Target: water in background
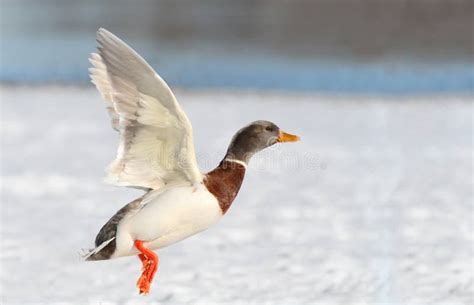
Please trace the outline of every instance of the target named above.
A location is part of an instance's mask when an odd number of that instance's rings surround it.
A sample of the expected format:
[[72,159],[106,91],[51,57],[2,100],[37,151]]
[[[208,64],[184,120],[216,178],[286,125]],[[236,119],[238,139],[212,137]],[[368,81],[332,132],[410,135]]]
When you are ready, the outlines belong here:
[[88,81],[88,56],[95,48],[95,30],[101,26],[106,27],[130,44],[172,85],[191,87],[226,87],[357,93],[393,93],[397,94],[453,92],[458,93],[473,93],[474,73],[471,21],[474,15],[468,1],[401,1],[386,3],[370,1],[244,1],[235,2],[151,1],[146,0],[134,1],[62,1],[2,0],[0,81],[4,82],[23,83],[57,82],[82,84]]

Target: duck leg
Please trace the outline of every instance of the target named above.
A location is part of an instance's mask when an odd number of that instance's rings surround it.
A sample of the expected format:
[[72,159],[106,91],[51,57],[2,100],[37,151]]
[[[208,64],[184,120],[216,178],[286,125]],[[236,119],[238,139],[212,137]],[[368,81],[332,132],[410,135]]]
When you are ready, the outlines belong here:
[[137,282],[137,286],[140,294],[148,294],[150,290],[150,286],[158,267],[158,261],[159,263],[158,257],[154,252],[147,248],[143,245],[143,241],[137,240],[134,243],[135,246],[140,253],[138,256],[142,263],[143,264],[142,273],[140,277]]

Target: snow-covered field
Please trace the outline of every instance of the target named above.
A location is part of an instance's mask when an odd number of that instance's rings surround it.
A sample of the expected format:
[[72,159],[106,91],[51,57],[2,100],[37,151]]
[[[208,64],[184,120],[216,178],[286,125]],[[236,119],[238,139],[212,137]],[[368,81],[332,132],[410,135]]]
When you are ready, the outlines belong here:
[[82,262],[79,255],[80,249],[91,247],[97,231],[119,207],[140,195],[139,191],[108,186],[101,183],[103,169],[114,157],[117,141],[98,93],[93,88],[57,87],[14,87],[2,86],[1,157],[1,304],[315,304],[473,304],[474,284],[473,267],[472,142],[473,114],[472,97],[378,98],[319,96],[269,93],[177,91],[177,96],[193,123],[197,153],[202,170],[209,170],[221,159],[233,132],[254,119],[271,119],[284,130],[301,136],[302,142],[273,147],[253,159],[241,192],[229,212],[218,225],[185,241],[159,251],[160,267],[150,295],[139,297],[135,285],[141,266],[136,257],[100,262]]

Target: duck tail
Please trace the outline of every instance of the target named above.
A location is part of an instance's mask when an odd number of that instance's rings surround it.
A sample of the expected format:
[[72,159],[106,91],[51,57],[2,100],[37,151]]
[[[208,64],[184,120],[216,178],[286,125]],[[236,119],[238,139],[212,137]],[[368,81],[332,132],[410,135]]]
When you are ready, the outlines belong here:
[[105,254],[100,251],[102,250],[113,241],[115,240],[115,236],[105,241],[98,246],[94,248],[90,249],[83,249],[83,253],[81,255],[83,260],[88,261],[92,261],[109,259],[111,255],[103,255]]

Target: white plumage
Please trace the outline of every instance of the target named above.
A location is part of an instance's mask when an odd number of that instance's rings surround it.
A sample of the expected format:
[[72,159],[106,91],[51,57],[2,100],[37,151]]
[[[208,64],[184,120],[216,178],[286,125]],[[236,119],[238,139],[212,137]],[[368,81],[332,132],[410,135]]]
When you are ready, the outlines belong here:
[[111,258],[131,255],[139,253],[133,245],[134,240],[141,240],[145,241],[144,245],[150,249],[158,249],[177,242],[206,229],[219,220],[222,216],[222,212],[216,199],[206,188],[202,183],[196,186],[179,186],[167,187],[148,193],[142,200],[141,207],[134,211],[130,211],[126,217],[119,223],[117,230],[116,249]]
[[193,142],[191,125],[186,115],[176,100],[171,90],[156,72],[132,49],[113,34],[104,29],[99,29],[97,36],[99,53],[92,53],[90,60],[94,67],[90,69],[92,81],[100,92],[106,103],[107,109],[111,117],[112,127],[120,132],[120,141],[116,159],[108,166],[106,181],[116,185],[150,189],[158,189],[167,184],[179,184],[184,182],[190,184],[202,182],[202,176],[197,165]]

